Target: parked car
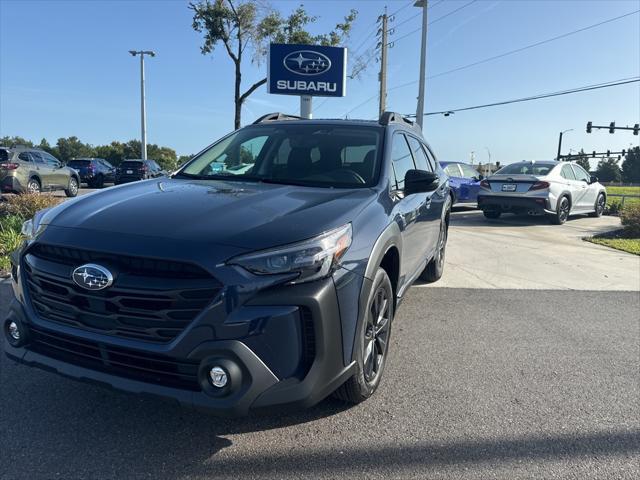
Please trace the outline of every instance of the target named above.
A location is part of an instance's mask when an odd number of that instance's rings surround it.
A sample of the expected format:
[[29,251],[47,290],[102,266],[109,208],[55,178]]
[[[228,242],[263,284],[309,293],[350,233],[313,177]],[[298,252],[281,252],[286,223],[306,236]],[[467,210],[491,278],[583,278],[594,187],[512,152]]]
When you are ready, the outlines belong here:
[[125,159],[116,170],[115,185],[154,178],[156,178],[167,174],[154,160],[130,159]]
[[106,160],[97,158],[74,158],[67,163],[67,166],[73,168],[79,173],[81,182],[92,188],[103,188],[106,183],[115,183],[115,167]]
[[[451,203],[448,180],[419,129],[399,115],[387,112],[377,121],[337,120],[302,120],[273,113],[220,139],[170,177],[157,182],[141,182],[99,192],[39,213],[22,228],[28,240],[12,257],[15,297],[4,325],[6,354],[12,359],[83,380],[95,381],[128,391],[160,395],[221,414],[246,414],[252,409],[280,405],[311,406],[333,392],[347,402],[359,403],[372,395],[380,383],[388,353],[394,313],[414,280],[437,281],[443,272]],[[212,174],[210,166],[229,158],[232,166],[242,150],[252,152],[251,173],[224,170]]]
[[604,210],[607,196],[605,187],[599,183],[597,177],[592,176],[579,165],[571,162],[541,161],[524,161],[504,166],[493,175],[481,181],[478,197],[478,206],[487,218],[494,219],[507,212],[535,215],[548,215],[554,224],[563,224],[572,214],[589,214],[596,217],[601,216]]
[[63,190],[68,197],[75,197],[79,191],[80,179],[78,174],[74,169],[66,167],[57,159],[43,150],[22,146],[0,148],[0,191],[8,193],[38,193],[42,191],[50,191]]
[[480,188],[480,182],[484,177],[472,166],[468,164],[460,162],[439,162],[444,171],[449,177],[451,192],[454,204],[459,204],[476,203],[478,192]]

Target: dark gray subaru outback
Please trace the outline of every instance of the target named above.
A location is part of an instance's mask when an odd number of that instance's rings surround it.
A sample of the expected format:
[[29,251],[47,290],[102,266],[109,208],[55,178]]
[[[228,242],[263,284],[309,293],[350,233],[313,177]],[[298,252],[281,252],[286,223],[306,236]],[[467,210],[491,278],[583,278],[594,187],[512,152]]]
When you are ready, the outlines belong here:
[[27,239],[11,260],[15,297],[4,325],[6,354],[14,360],[81,380],[109,385],[125,391],[158,395],[220,414],[241,415],[262,407],[313,405],[330,394],[355,404],[369,398],[379,385],[387,357],[395,310],[413,280],[437,281],[442,275],[451,201],[447,179],[418,128],[397,114],[387,112],[377,121],[303,120],[278,114],[268,115],[209,146],[173,175],[98,191],[39,213],[22,228]]

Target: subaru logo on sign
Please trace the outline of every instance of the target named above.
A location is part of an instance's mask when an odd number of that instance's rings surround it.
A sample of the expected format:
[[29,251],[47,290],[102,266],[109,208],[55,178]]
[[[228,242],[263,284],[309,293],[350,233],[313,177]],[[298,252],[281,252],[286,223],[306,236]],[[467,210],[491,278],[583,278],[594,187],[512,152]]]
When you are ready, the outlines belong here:
[[113,282],[113,275],[107,268],[94,264],[85,264],[75,269],[72,274],[73,281],[79,286],[88,290],[101,290],[110,286]]
[[285,56],[283,63],[286,69],[293,73],[304,75],[318,75],[327,72],[331,67],[331,62],[328,57],[320,53],[310,50],[299,50],[291,53]]

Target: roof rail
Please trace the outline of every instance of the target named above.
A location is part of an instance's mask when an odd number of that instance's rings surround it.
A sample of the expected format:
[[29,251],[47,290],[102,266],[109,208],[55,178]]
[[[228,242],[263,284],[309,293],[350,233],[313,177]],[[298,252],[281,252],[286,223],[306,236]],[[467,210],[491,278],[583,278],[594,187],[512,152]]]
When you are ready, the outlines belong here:
[[388,125],[391,123],[398,123],[405,124],[411,127],[415,127],[416,126],[415,122],[411,120],[399,113],[390,111],[386,111],[381,114],[378,122],[382,125]]
[[297,120],[302,119],[302,117],[286,114],[279,112],[271,113],[262,116],[253,122],[253,125],[271,121],[288,120]]

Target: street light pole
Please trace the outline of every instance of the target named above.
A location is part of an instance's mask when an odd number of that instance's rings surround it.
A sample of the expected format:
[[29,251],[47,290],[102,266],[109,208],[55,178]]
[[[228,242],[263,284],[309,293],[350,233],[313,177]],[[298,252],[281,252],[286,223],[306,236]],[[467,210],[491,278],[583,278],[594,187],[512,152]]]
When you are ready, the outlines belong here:
[[562,144],[563,134],[574,130],[572,129],[568,129],[570,130],[561,131],[559,134],[559,138],[557,155],[556,160],[559,161],[561,160],[561,148]]
[[417,101],[416,122],[422,130],[424,115],[425,80],[427,45],[427,31],[428,23],[427,18],[428,0],[417,0],[414,6],[422,8],[422,32],[421,45],[420,62],[419,85],[419,91]]
[[129,53],[133,56],[140,55],[140,70],[141,92],[141,158],[146,161],[147,157],[146,127],[146,112],[145,89],[144,59],[145,54],[154,57],[156,52],[150,51],[138,51],[130,50]]

